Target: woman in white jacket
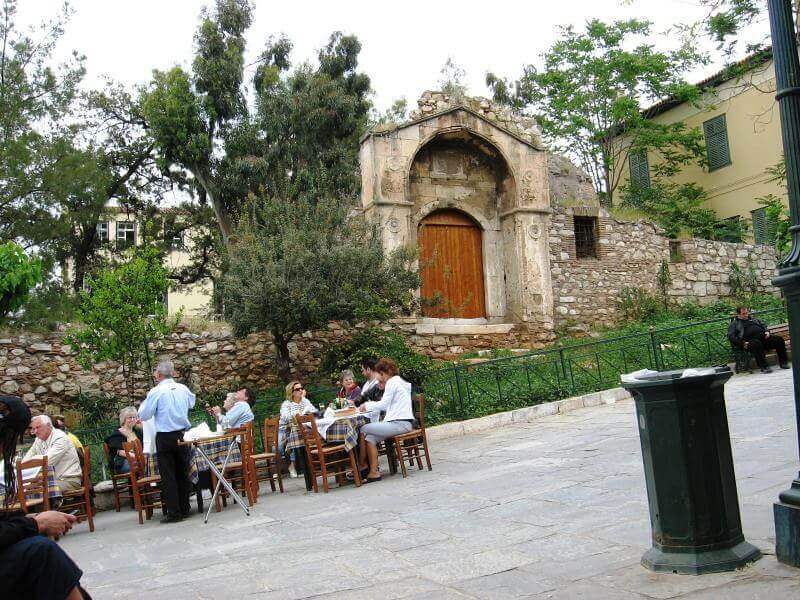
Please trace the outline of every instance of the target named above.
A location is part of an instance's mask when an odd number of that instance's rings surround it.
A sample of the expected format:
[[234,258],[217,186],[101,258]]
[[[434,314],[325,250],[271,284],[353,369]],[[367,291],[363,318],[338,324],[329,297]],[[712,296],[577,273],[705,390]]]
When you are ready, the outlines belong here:
[[414,419],[411,395],[412,384],[400,378],[396,362],[385,358],[378,361],[375,367],[380,382],[384,384],[384,392],[381,400],[376,402],[367,401],[358,408],[362,412],[382,411],[386,414],[380,422],[366,424],[360,428],[359,459],[359,467],[363,476],[366,471],[366,482],[377,481],[381,479],[378,463],[378,455],[377,444],[397,435],[411,431]]
[[[285,400],[282,404],[280,410],[278,445],[278,453],[283,456],[285,449],[285,441],[288,429],[294,416],[299,414],[302,415],[316,413],[317,410],[306,396],[306,392],[302,383],[298,381],[291,381],[285,388]],[[296,478],[298,475],[295,464],[296,453],[293,449],[289,454],[290,462],[288,470],[291,477]]]

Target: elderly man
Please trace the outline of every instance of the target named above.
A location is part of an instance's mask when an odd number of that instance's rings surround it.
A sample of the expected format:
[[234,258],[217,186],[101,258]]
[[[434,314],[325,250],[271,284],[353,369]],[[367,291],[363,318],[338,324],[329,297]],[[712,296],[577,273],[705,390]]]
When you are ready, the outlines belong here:
[[215,416],[219,428],[225,429],[238,428],[254,420],[254,415],[251,408],[255,401],[255,394],[250,388],[243,388],[231,395],[226,400],[222,407],[226,410],[223,416],[221,407],[215,407],[211,408],[211,413]]
[[159,383],[150,390],[138,410],[139,416],[143,421],[154,417],[156,450],[161,482],[165,516],[161,519],[161,523],[178,522],[191,515],[189,500],[191,485],[188,472],[190,455],[188,448],[179,444],[185,432],[191,426],[188,417],[188,411],[195,405],[195,395],[184,385],[174,381],[174,368],[171,361],[166,360],[159,363],[153,375]]
[[82,471],[76,448],[64,432],[54,427],[50,418],[45,415],[40,415],[33,418],[31,422],[31,429],[36,438],[33,444],[24,457],[24,461],[37,456],[47,456],[49,466],[54,468],[56,482],[62,492],[74,490],[81,487],[82,479]]

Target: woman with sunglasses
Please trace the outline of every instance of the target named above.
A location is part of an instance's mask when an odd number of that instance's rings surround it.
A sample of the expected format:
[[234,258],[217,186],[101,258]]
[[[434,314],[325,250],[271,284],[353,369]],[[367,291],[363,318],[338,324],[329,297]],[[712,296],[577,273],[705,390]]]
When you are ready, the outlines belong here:
[[[285,387],[285,401],[281,404],[278,440],[278,450],[279,454],[283,455],[285,450],[285,445],[286,433],[295,415],[299,414],[302,415],[318,412],[314,406],[306,396],[306,392],[301,382],[297,381],[292,381]],[[292,449],[289,454],[290,463],[289,468],[289,475],[295,479],[298,475],[295,464],[296,452]]]

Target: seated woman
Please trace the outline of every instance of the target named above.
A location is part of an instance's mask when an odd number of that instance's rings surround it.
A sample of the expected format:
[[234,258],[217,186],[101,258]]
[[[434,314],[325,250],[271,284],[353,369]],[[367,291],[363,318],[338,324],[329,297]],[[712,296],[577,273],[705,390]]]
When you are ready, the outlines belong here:
[[110,452],[111,460],[111,467],[116,474],[121,474],[130,472],[130,465],[124,451],[123,443],[137,440],[142,443],[143,438],[140,426],[141,422],[138,415],[137,409],[131,406],[122,409],[119,414],[120,427],[105,440]]
[[359,467],[367,482],[379,481],[381,477],[378,464],[378,453],[377,444],[397,435],[411,431],[414,419],[411,394],[412,384],[400,378],[397,364],[390,359],[380,359],[375,367],[379,381],[384,384],[384,392],[381,400],[377,402],[367,401],[359,407],[359,412],[384,411],[385,415],[383,420],[362,426],[359,433]]
[[[285,449],[286,432],[295,415],[299,414],[302,415],[318,412],[314,406],[306,396],[306,392],[301,382],[297,381],[292,381],[285,387],[285,400],[282,404],[280,410],[280,414],[278,440],[278,453],[283,456]],[[296,456],[295,450],[291,450],[289,454],[290,463],[289,468],[289,475],[295,479],[298,475],[295,464]]]
[[361,396],[361,388],[356,384],[353,371],[349,370],[343,370],[341,373],[341,377],[340,381],[342,386],[338,393],[338,398],[342,399],[346,399],[351,406],[354,405],[355,400]]

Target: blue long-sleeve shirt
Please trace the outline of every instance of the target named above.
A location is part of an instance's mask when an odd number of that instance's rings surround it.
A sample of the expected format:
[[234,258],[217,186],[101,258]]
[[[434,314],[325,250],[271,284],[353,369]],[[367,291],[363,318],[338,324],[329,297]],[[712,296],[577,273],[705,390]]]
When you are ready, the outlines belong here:
[[155,432],[162,432],[185,431],[191,427],[188,417],[188,411],[195,405],[195,395],[185,386],[170,378],[162,381],[148,392],[147,396],[138,409],[139,417],[144,421],[154,416]]
[[240,401],[235,403],[233,407],[220,417],[220,423],[223,428],[227,430],[228,429],[240,427],[249,422],[254,420],[254,415],[248,402],[244,401]]

